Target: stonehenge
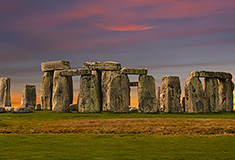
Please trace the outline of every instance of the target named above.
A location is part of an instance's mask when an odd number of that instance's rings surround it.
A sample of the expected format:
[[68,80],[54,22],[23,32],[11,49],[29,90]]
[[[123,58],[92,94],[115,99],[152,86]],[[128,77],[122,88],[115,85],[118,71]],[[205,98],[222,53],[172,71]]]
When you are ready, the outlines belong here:
[[[232,81],[232,75],[229,73],[222,72],[202,71],[193,71],[195,72],[191,72],[189,76],[185,82],[185,111],[191,113],[211,112],[215,112],[224,111],[229,112],[233,111],[233,95],[234,85]],[[205,78],[204,85],[204,90],[202,84],[199,78],[201,77]]]
[[[99,62],[84,62],[82,68],[71,69],[70,62],[61,60],[62,61],[41,62],[41,71],[44,72],[41,80],[40,93],[40,99],[41,103],[36,105],[36,85],[25,85],[22,92],[21,107],[11,107],[10,86],[10,78],[4,77],[0,78],[0,104],[1,112],[12,111],[19,113],[26,113],[35,110],[47,110],[55,112],[66,112],[75,111],[83,113],[96,113],[103,112],[126,113],[130,112],[151,113],[163,112],[174,113],[180,113],[184,112],[191,113],[223,112],[229,112],[233,111],[233,95],[234,85],[232,81],[232,74],[224,72],[202,71],[193,71],[185,81],[184,86],[181,91],[180,77],[176,76],[166,76],[162,77],[160,86],[156,89],[155,78],[148,74],[148,68],[134,68],[122,67],[120,63],[108,61],[103,63]],[[77,103],[73,105],[73,83],[72,76],[80,76],[80,90],[78,96]],[[132,87],[137,87],[138,99],[138,107],[130,107],[130,92]],[[129,75],[134,75],[138,76],[138,81],[130,81]],[[203,77],[204,83],[200,82]]]

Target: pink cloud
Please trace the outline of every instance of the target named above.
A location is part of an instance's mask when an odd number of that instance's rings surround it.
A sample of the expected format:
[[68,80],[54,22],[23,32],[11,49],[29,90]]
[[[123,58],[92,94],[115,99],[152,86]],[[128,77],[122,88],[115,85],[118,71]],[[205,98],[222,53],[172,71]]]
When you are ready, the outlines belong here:
[[121,26],[109,26],[98,24],[94,24],[97,26],[103,29],[115,31],[142,31],[152,29],[156,27],[153,26],[141,25],[129,24]]

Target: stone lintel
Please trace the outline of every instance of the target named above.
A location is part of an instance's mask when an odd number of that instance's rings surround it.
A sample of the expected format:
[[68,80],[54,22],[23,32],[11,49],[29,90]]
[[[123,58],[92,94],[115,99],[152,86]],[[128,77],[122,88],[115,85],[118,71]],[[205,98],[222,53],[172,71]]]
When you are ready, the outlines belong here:
[[129,68],[125,67],[121,69],[121,73],[123,74],[127,74],[140,75],[147,75],[147,70],[148,72],[147,68]]
[[99,62],[86,62],[83,64],[83,68],[93,70],[109,71],[117,71],[121,69],[121,64],[118,62],[112,62],[108,61],[103,63]]
[[66,70],[62,70],[60,73],[61,76],[74,76],[85,75],[89,75],[93,72],[92,71],[88,69],[82,69],[84,68],[80,69],[76,69]]
[[132,81],[134,82],[130,82],[130,86],[133,87],[138,86],[138,81]]
[[205,71],[204,71],[195,71],[191,72],[189,76],[192,77],[200,77],[211,78],[226,79],[232,79],[232,75],[230,73],[222,72]]
[[41,65],[41,70],[44,72],[48,71],[61,70],[65,70],[70,69],[70,62],[61,60],[62,61],[56,61],[46,62],[42,62]]

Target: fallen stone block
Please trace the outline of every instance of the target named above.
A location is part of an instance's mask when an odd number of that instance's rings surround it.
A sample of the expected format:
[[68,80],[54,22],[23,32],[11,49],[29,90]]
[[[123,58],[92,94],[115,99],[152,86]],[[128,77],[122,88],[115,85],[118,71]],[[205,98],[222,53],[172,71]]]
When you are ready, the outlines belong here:
[[61,76],[75,76],[86,75],[90,75],[92,73],[91,70],[87,69],[74,69],[70,70],[64,70],[60,72]]
[[175,76],[164,76],[163,78],[162,76],[160,91],[160,105],[161,111],[173,113],[178,113],[182,112],[181,109],[180,100],[181,94],[181,90],[179,77]]
[[140,112],[143,113],[154,113],[158,111],[157,106],[156,90],[155,85],[155,80],[153,76],[147,75],[141,75],[140,77],[139,75],[138,92],[138,103],[139,107],[138,107]]
[[52,98],[53,82],[53,72],[45,72],[42,78],[41,82],[40,93],[41,105],[41,109],[46,110],[52,110]]
[[29,107],[14,107],[14,112],[17,113],[31,113],[32,111],[33,110]]
[[78,105],[76,104],[70,104],[69,106],[69,110],[72,111],[78,111]]
[[129,106],[129,112],[132,113],[137,113],[138,111],[138,110],[137,106],[131,107],[133,106]]
[[103,63],[97,62],[86,62],[83,64],[83,68],[92,70],[96,70],[109,71],[116,71],[121,69],[121,64],[117,62],[110,62],[108,61]]
[[14,111],[14,107],[5,107],[5,110],[8,112]]
[[126,74],[141,75],[146,75],[148,70],[146,69],[148,68],[129,68],[125,67],[121,69],[121,74]]
[[41,104],[36,104],[35,109],[33,109],[38,111],[39,110],[43,110],[41,108]]
[[21,107],[29,107],[33,110],[35,108],[36,102],[36,86],[34,85],[25,85],[23,89],[21,103]]
[[6,112],[6,111],[5,107],[0,107],[0,113]]
[[138,86],[138,81],[134,81],[136,82],[130,82],[130,86],[133,87]]
[[44,72],[48,71],[61,70],[65,70],[70,69],[70,62],[61,60],[62,61],[57,61],[45,62],[41,63],[41,70]]
[[10,78],[5,77],[1,77],[3,78],[0,78],[0,107],[11,106],[10,90]]

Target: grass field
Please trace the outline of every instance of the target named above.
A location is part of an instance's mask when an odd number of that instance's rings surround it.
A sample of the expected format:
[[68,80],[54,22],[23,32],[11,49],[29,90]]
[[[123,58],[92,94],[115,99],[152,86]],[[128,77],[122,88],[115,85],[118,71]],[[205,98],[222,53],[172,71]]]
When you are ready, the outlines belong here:
[[88,114],[78,113],[74,112],[70,113],[53,113],[49,111],[36,111],[32,113],[25,114],[7,113],[0,114],[2,121],[0,121],[0,159],[110,159],[190,159],[235,159],[235,113],[218,113],[196,114],[170,114],[166,113],[156,114],[141,114],[137,113],[123,114],[104,113]]

